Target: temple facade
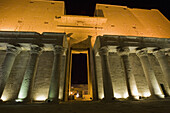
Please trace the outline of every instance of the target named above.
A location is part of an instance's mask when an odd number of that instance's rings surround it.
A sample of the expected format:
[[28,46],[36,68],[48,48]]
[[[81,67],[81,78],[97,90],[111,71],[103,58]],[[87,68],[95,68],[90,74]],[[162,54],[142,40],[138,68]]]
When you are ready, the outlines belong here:
[[[110,102],[116,99],[125,100],[139,100],[150,99],[154,100],[159,99],[167,99],[170,95],[170,24],[169,20],[165,17],[156,9],[135,9],[124,6],[119,6],[103,4],[96,4],[96,8],[94,13],[94,17],[74,15],[66,15],[63,1],[47,1],[43,0],[39,1],[21,0],[11,0],[10,2],[6,0],[2,0],[0,3],[1,8],[0,27],[0,94],[1,102],[26,102],[30,103],[39,102],[81,101],[103,101]],[[71,79],[72,79],[73,57],[74,54],[85,54],[86,58],[87,84],[72,85]]]

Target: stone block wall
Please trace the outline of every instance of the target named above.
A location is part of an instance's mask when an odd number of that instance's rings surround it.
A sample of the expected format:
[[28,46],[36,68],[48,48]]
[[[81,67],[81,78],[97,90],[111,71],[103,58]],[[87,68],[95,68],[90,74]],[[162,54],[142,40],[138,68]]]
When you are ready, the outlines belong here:
[[[152,68],[154,71],[156,77],[160,87],[161,85],[159,84],[163,84],[164,87],[167,92],[169,88],[168,85],[167,81],[166,81],[161,68],[159,63],[155,56],[151,54],[148,55],[148,56],[150,64],[151,64]],[[162,88],[161,89],[162,91]]]
[[[48,95],[50,84],[52,69],[53,65],[54,53],[53,51],[45,51],[40,55],[36,74],[34,83],[33,88],[32,96],[33,100],[44,100],[48,98]],[[23,51],[19,54],[18,54],[16,58],[10,74],[4,89],[2,97],[5,100],[13,100],[17,99],[18,94],[24,75],[30,56],[30,52],[28,51]],[[120,56],[116,53],[109,53],[108,58],[109,67],[113,89],[114,95],[114,97],[119,98],[124,98],[128,97],[127,84],[126,82],[124,69],[121,60]],[[131,53],[129,56],[130,64],[132,68],[132,72],[134,76],[135,81],[139,96],[146,97],[150,96],[150,93],[144,72],[139,58],[135,53]],[[155,56],[152,54],[148,54],[148,58],[157,80],[159,84],[163,84],[164,87],[167,92],[169,88],[162,71],[159,63]],[[99,56],[95,56],[95,65],[97,84],[98,97],[99,99],[103,99],[104,95],[103,82],[102,72],[101,57]],[[65,78],[66,72],[65,73],[66,61],[66,56],[62,56],[61,72],[60,79],[59,95],[59,99],[63,99],[64,93]],[[6,55],[6,51],[0,51],[0,63],[1,65]],[[166,56],[168,60],[170,67],[170,56]],[[160,86],[161,90],[163,89]]]
[[38,64],[37,71],[35,78],[33,89],[33,93],[32,96],[33,100],[44,100],[48,98],[48,94],[49,90],[51,77],[53,62],[54,57],[54,53],[52,52],[47,51],[46,53],[45,51],[40,55]]
[[95,56],[95,63],[96,73],[97,85],[98,97],[99,99],[103,99],[104,98],[104,94],[103,83],[102,70],[101,64],[101,60],[100,56]]
[[3,62],[6,54],[6,51],[5,50],[1,50],[0,53],[0,57],[1,61],[0,59],[0,64],[1,66]]
[[144,72],[139,58],[138,57],[135,53],[133,53],[129,55],[129,59],[131,64],[132,69],[132,73],[133,73],[135,78],[138,91],[139,96],[145,96],[143,97],[148,96],[150,95],[150,93],[146,80]]
[[126,83],[125,76],[125,72],[124,72],[120,57],[115,53],[109,53],[109,58],[108,56],[109,61],[110,71],[111,76],[114,95],[114,97],[119,98],[123,98],[128,96]]
[[[120,56],[119,57],[117,53],[109,53],[108,58],[109,67],[113,89],[114,95],[114,97],[119,98],[124,98],[128,97],[127,85],[125,77],[125,73],[124,69]],[[134,75],[134,79],[136,83],[137,84],[132,84],[137,88],[137,92],[136,96],[147,97],[148,97],[151,95],[146,78],[141,62],[139,58],[136,54],[137,53],[130,53],[129,55],[129,59],[132,70],[132,74]],[[169,89],[167,81],[166,81],[159,63],[155,56],[152,54],[148,54],[148,57],[151,68],[153,70],[159,85],[163,95],[163,89],[168,94]],[[103,95],[103,77],[102,73],[101,60],[100,56],[97,56],[95,57],[97,82],[99,99],[103,99],[101,98]],[[170,57],[168,56],[166,56],[168,60],[168,61],[170,65]],[[162,84],[165,89],[162,88],[161,85]],[[132,91],[133,93],[133,88]]]
[[24,76],[25,70],[29,59],[29,55],[30,57],[29,51],[23,51],[19,54],[18,54],[16,58],[10,74],[6,84],[5,88],[3,92],[2,98],[5,99],[7,99],[7,101],[9,100],[13,100],[17,99],[19,90],[20,90],[20,87]]
[[[37,69],[34,81],[33,89],[32,91],[31,98],[36,101],[40,101],[45,100],[48,98],[48,94],[50,85],[52,71],[54,56],[54,52],[52,51],[43,51],[39,58]],[[30,56],[30,52],[28,51],[22,51],[16,58],[10,74],[6,84],[2,95],[2,99],[6,101],[10,101],[13,100],[13,101],[18,98],[18,94],[22,83],[26,68],[27,67]],[[60,80],[59,95],[59,99],[63,99],[64,88],[65,82],[65,74],[66,60],[66,56],[62,56],[61,73]],[[5,59],[6,52],[7,51],[0,51],[0,64],[2,64],[4,57]]]

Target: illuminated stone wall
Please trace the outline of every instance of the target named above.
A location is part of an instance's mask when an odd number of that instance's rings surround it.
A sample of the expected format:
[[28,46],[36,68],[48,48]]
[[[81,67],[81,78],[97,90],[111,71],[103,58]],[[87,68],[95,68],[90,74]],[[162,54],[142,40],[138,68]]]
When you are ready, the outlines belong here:
[[100,56],[95,56],[95,66],[96,72],[97,86],[98,98],[101,99],[105,98],[104,97],[103,84],[102,71],[101,64],[101,60]]
[[[169,68],[170,64],[166,62],[170,62],[168,55],[165,55],[169,53],[169,44],[168,39],[154,38],[148,38],[123,36],[107,35],[102,36],[98,36],[94,46],[94,50],[95,58],[100,56],[102,59],[98,62],[101,66],[100,78],[102,80],[98,81],[97,80],[98,86],[104,86],[106,89],[109,85],[113,85],[113,95],[108,92],[104,89],[104,92],[105,93],[97,92],[100,94],[104,94],[104,100],[108,101],[112,99],[113,97],[118,98],[134,99],[144,98],[148,97],[152,99],[161,98],[166,98],[167,95],[169,95]],[[110,75],[112,84],[105,83],[105,78],[109,82],[110,78],[109,77]],[[100,72],[96,72],[97,78],[98,78]],[[109,63],[103,63],[103,61],[107,62]],[[143,41],[141,44],[140,40]],[[109,68],[110,69],[106,69],[106,67]],[[109,64],[109,66],[106,65]]]
[[[114,94],[115,99],[116,98],[126,98],[128,97],[127,86],[125,78],[125,74],[121,60],[119,56],[115,53],[109,53],[109,57],[108,55],[109,61],[110,71],[112,82]],[[133,53],[129,55],[129,59],[131,63],[133,73],[135,78],[137,90],[138,91],[136,95],[143,97],[147,97],[150,96],[150,93],[143,70],[142,66],[139,59],[136,54]],[[159,84],[163,84],[166,90],[168,90],[168,85],[163,76],[162,71],[159,64],[157,60],[154,56],[150,54],[148,57],[151,64],[151,65]],[[96,56],[96,70],[98,89],[98,93],[99,99],[102,99],[103,94],[104,96],[103,89],[103,82],[101,65],[101,61],[99,55],[98,57]]]
[[[50,33],[38,34],[34,32],[7,32],[0,32],[0,40],[7,36],[11,40],[16,43],[20,40],[21,42],[15,45],[9,44],[9,39],[3,43],[0,43],[1,48],[0,55],[0,91],[1,101],[16,102],[21,102],[44,101],[47,99],[53,99],[53,98],[49,98],[50,90],[58,94],[54,98],[58,99],[62,100],[63,99],[65,83],[65,76],[66,72],[65,72],[67,52],[67,41],[64,33]],[[39,43],[37,44],[30,44],[29,41],[34,41],[30,43]],[[58,82],[51,80],[57,78]],[[46,44],[41,45],[43,40]],[[58,86],[54,85],[55,83],[59,83]],[[45,37],[51,38],[50,40]],[[19,39],[16,39],[17,36]]]
[[98,13],[93,17],[76,15],[65,15],[65,3],[62,1],[35,1],[31,2],[28,0],[1,0],[0,3],[1,7],[0,12],[1,12],[0,23],[0,31],[33,31],[41,33],[44,32],[58,32],[67,34],[72,33],[73,43],[77,43],[81,41],[86,40],[88,36],[92,36],[92,45],[93,45],[97,36],[106,34],[111,35],[121,35],[136,36],[155,37],[166,38],[170,38],[170,25],[169,21],[163,16],[159,10],[155,9],[147,10],[149,9],[143,9],[129,8],[125,6],[112,5],[102,4],[96,4],[96,11],[101,10],[98,12],[103,12],[103,17]]
[[148,55],[149,60],[151,64],[152,68],[154,71],[156,77],[158,81],[159,85],[162,84],[163,84],[166,91],[168,91],[169,87],[166,80],[165,79],[162,71],[158,61],[154,55],[150,54],[151,55]]
[[0,66],[4,60],[6,52],[5,50],[1,50],[0,53],[0,57],[1,61],[0,59]]
[[[0,3],[1,8],[0,10],[1,14],[0,21],[0,31],[35,31],[37,35],[31,38],[29,36],[25,39],[19,35],[8,37],[8,35],[12,33],[7,34],[6,38],[23,38],[18,42],[19,39],[12,42],[18,44],[25,42],[31,44],[35,43],[33,40],[39,37],[38,40],[44,37],[40,33],[47,32],[53,32],[66,33],[65,40],[69,40],[70,45],[69,49],[76,45],[77,49],[81,49],[81,46],[89,49],[90,44],[94,50],[95,55],[94,57],[96,74],[92,73],[96,76],[97,86],[92,87],[97,87],[98,99],[104,99],[104,86],[105,86],[103,78],[112,78],[105,81],[111,81],[112,88],[114,97],[119,98],[124,98],[128,97],[130,91],[135,92],[137,96],[147,97],[154,93],[150,91],[154,85],[156,93],[162,94],[161,90],[159,87],[160,83],[164,85],[166,90],[168,91],[168,84],[161,69],[160,65],[156,58],[147,50],[144,63],[143,65],[139,54],[137,57],[137,49],[125,55],[132,68],[132,75],[127,73],[125,67],[129,67],[124,63],[122,61],[123,57],[113,50],[113,46],[122,47],[130,47],[132,46],[140,49],[140,52],[144,52],[148,47],[154,47],[154,49],[163,48],[165,44],[168,52],[169,50],[170,26],[169,20],[168,20],[156,9],[149,10],[145,9],[134,9],[123,6],[101,4],[97,4],[94,17],[74,15],[65,15],[65,7],[63,1],[55,1],[39,0],[30,2],[30,0],[1,0]],[[5,87],[2,97],[3,100],[13,100],[17,99],[21,84],[23,82],[23,88],[21,92],[21,97],[30,93],[28,90],[32,85],[29,80],[33,81],[33,92],[31,92],[31,97],[34,100],[45,100],[48,98],[50,86],[52,86],[52,96],[57,95],[56,90],[58,88],[58,96],[62,101],[65,92],[64,88],[65,82],[65,74],[71,73],[64,67],[70,67],[66,63],[67,55],[63,55],[63,47],[66,47],[59,38],[50,34],[52,37],[50,40],[43,38],[47,41],[40,44],[44,45],[47,43],[48,47],[43,47],[49,51],[43,50],[42,54],[39,56],[42,48],[38,46],[40,42],[36,42],[39,49],[38,51],[31,51],[35,54],[31,60],[35,61],[28,66],[30,55],[30,51],[23,50],[16,57],[10,57],[14,63],[11,72],[7,81]],[[8,74],[2,74],[2,63],[6,54],[5,51],[0,50],[0,63],[1,65],[0,70],[1,74],[8,77]],[[59,82],[52,81],[51,77],[55,79],[56,70],[60,72],[60,78]],[[105,35],[113,35],[110,38],[104,37],[102,42],[96,41],[98,36],[103,36]],[[129,89],[127,81],[133,82],[132,87],[137,90]],[[36,59],[39,59],[37,70],[32,69],[32,67],[36,67]],[[36,72],[35,77],[35,81],[30,77],[35,76],[30,74],[32,71]],[[103,53],[100,51],[102,47],[109,49]],[[50,47],[55,45],[56,41],[61,46],[52,47],[52,50]],[[108,60],[109,69],[106,69],[107,65],[108,64],[101,59]],[[0,39],[5,40],[3,32],[0,36]],[[59,65],[57,59],[54,63],[54,58],[58,59],[62,61]],[[29,75],[25,80],[22,82],[24,75]],[[127,39],[128,41],[121,42],[119,39]],[[148,82],[146,76],[153,78]],[[11,44],[10,40],[6,40],[6,44]],[[133,39],[137,39],[137,42],[131,43]],[[95,40],[98,44],[96,48],[94,46]],[[141,43],[147,43],[145,48]],[[128,81],[126,76],[132,76]],[[150,46],[147,41],[153,42]],[[26,67],[29,67],[27,74],[26,73]],[[170,57],[166,56],[168,59],[170,65]],[[103,74],[102,72],[106,72],[109,76]],[[91,40],[86,43],[82,43],[87,40]],[[55,39],[52,43],[49,41],[53,39]],[[54,64],[55,69],[51,70]],[[2,80],[3,76],[0,76],[0,80]],[[7,66],[10,62],[6,61]],[[16,49],[21,47],[13,47]],[[149,59],[149,63],[145,61]],[[53,70],[55,74],[51,74]],[[55,57],[54,53],[58,54]],[[106,57],[106,52],[109,55]],[[9,70],[6,66],[6,70],[11,71]],[[98,54],[101,52],[102,56]],[[110,95],[111,95],[111,91],[109,90]],[[116,38],[113,41],[112,38]],[[163,44],[160,47],[159,44]],[[153,53],[156,50],[152,50]],[[15,52],[11,53],[15,55]]]
[[108,59],[109,57],[110,70],[112,82],[114,94],[115,99],[116,98],[124,98],[124,97],[126,98],[128,96],[126,84],[125,75],[121,61],[119,56],[115,53],[109,53]]
[[52,72],[52,68],[54,56],[53,52],[47,52],[49,51],[45,52],[45,51],[40,55],[37,71],[35,78],[35,81],[34,86],[32,98],[35,100],[41,100],[39,101],[46,100],[48,98],[48,94],[50,85],[51,74]]
[[146,97],[150,95],[150,91],[149,91],[148,87],[144,73],[140,60],[136,54],[135,53],[131,53],[133,54],[130,54],[129,58],[130,58],[132,68],[132,72],[133,72],[135,78],[138,91],[140,97],[141,96],[145,96],[143,97],[147,96]]
[[[6,53],[6,51],[5,50],[1,50],[0,53],[0,59],[3,59],[1,60],[0,61],[0,72],[2,72],[2,64],[4,60]],[[7,100],[8,97],[4,96],[2,97],[0,98],[6,100]],[[4,77],[0,76],[0,80]]]
[[[45,101],[48,97],[49,90],[51,77],[53,62],[54,56],[54,52],[52,51],[44,51],[40,56],[37,70],[33,87],[33,90],[31,98],[34,100],[32,101]],[[18,98],[18,94],[22,83],[25,71],[30,55],[29,51],[22,51],[16,58],[12,69],[10,75],[8,79],[3,93],[2,98],[5,101],[14,101]],[[59,95],[59,99],[63,99],[64,88],[65,80],[65,71],[66,61],[65,63],[66,57],[64,56],[63,55],[62,60],[63,62],[61,66],[62,67],[61,71],[60,84]],[[0,51],[0,58],[2,59],[0,63],[2,64],[6,52],[4,51]]]
[[14,101],[17,97],[18,99],[18,93],[20,89],[21,84],[22,82],[26,67],[28,62],[29,56],[29,51],[22,51],[16,58],[10,74],[5,87],[2,97],[3,98],[7,101],[12,100]]
[[149,9],[144,9],[130,8],[126,6],[111,5],[105,4],[97,4],[96,7],[96,16],[99,16],[100,18],[100,13],[98,12],[102,12],[104,17],[107,18],[107,21],[104,26],[104,30],[103,31],[99,31],[98,34],[120,35],[139,36],[151,37],[170,38],[170,35],[168,31],[170,30],[169,20],[162,15],[162,14],[159,10],[155,9],[147,10]]

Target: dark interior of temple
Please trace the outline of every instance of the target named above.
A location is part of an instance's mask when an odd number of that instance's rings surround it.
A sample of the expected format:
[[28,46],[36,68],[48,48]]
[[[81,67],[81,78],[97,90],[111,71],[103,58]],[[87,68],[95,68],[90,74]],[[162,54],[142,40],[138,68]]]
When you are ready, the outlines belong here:
[[71,84],[86,84],[88,83],[87,76],[87,54],[79,53],[81,54],[72,54],[72,64],[71,79]]

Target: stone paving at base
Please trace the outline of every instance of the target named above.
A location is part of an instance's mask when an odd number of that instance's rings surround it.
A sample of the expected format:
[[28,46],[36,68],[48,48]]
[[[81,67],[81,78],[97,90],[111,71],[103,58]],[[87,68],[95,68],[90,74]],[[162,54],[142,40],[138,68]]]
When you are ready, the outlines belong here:
[[25,104],[8,104],[8,103],[0,105],[0,113],[169,113],[170,109],[170,99],[166,99],[168,100],[151,100],[133,101],[114,101],[110,103],[106,103],[97,101],[91,102],[62,102],[58,104],[43,103]]

